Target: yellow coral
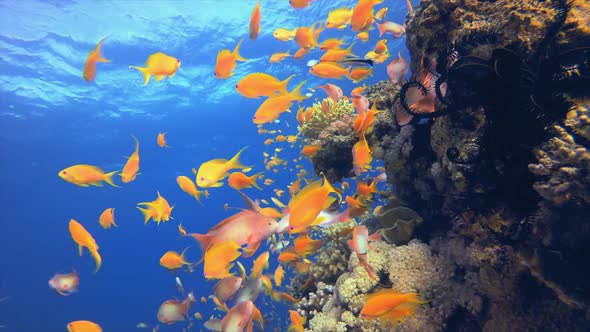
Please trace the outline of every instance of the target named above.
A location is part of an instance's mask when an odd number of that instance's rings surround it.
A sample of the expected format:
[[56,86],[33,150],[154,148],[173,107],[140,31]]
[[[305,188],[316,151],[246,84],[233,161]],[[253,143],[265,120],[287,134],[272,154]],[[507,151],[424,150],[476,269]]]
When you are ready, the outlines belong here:
[[[299,126],[299,133],[308,138],[317,139],[322,131],[333,122],[338,120],[342,120],[346,117],[352,117],[355,111],[353,105],[349,100],[342,98],[335,103],[333,102],[331,98],[326,98],[321,102],[316,102],[304,112],[311,112],[311,115],[305,115],[306,120]],[[322,110],[322,102],[327,106],[327,111]]]

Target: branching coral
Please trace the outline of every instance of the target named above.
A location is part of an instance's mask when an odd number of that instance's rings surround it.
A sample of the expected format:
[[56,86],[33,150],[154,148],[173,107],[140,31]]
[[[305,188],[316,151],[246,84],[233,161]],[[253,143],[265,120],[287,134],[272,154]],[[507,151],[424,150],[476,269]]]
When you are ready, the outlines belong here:
[[[341,98],[335,104],[331,98],[326,98],[321,102],[316,102],[304,112],[306,120],[299,126],[299,133],[309,139],[318,139],[321,133],[335,121],[346,121],[344,117],[353,117],[354,111],[354,106],[348,99]],[[308,115],[306,112],[312,112]]]

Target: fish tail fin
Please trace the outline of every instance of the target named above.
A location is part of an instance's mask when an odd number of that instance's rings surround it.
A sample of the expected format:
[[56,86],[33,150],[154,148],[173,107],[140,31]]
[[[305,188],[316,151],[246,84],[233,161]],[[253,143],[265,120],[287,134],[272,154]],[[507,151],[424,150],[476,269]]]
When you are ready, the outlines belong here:
[[142,213],[144,217],[144,224],[148,224],[147,223],[151,217],[151,216],[148,209],[144,209],[144,208],[137,207]]
[[297,85],[294,89],[294,90],[289,93],[293,99],[298,101],[299,102],[308,98],[310,98],[303,95],[299,92],[301,88],[306,81],[303,81]]
[[239,61],[247,61],[247,59],[243,58],[239,53],[239,48],[242,42],[242,40],[240,40],[236,45],[233,52],[232,51],[232,55],[234,55],[236,60]]
[[205,252],[210,245],[211,244],[212,236],[207,234],[191,233],[186,235],[193,237],[198,243],[201,249],[202,253],[206,253]]
[[101,257],[96,249],[92,250],[90,250],[90,253],[94,260],[96,265],[96,268],[94,272],[95,274],[100,269],[102,261]]
[[260,172],[255,174],[250,177],[252,180],[252,185],[256,188],[260,190],[264,190],[256,183],[256,181],[259,176],[264,174],[264,172]]
[[138,151],[139,147],[139,142],[137,138],[132,134],[131,137],[134,139],[135,143],[135,151]]
[[99,40],[95,49],[96,59],[97,62],[101,62],[105,63],[106,62],[110,62],[110,60],[108,60],[102,56],[100,51],[103,43],[105,39],[106,39],[111,35],[104,37],[103,38]]
[[408,12],[412,12],[413,10],[412,4],[411,4],[410,0],[406,0],[408,11]]
[[353,66],[351,66],[347,68],[344,68],[344,76],[348,78],[349,80],[353,80],[354,82],[354,78],[352,77],[351,76],[351,70]]
[[115,184],[114,183],[112,177],[114,175],[118,172],[116,171],[112,171],[114,172],[107,173],[105,174],[104,181],[110,185],[114,187],[120,188],[120,186],[118,186]]
[[279,88],[282,94],[288,94],[287,87],[288,82],[295,76],[295,73],[284,80],[280,82],[279,83]]
[[250,168],[250,166],[246,166],[241,164],[239,160],[239,158],[241,154],[247,147],[245,147],[243,148],[227,162],[227,169],[241,169]]
[[380,37],[384,34],[385,30],[384,24],[382,23],[376,23],[376,24],[378,28],[379,33],[379,37]]
[[149,81],[151,75],[148,68],[144,67],[133,66],[129,66],[129,68],[132,68],[138,70],[143,76],[144,82],[143,86],[147,85]]

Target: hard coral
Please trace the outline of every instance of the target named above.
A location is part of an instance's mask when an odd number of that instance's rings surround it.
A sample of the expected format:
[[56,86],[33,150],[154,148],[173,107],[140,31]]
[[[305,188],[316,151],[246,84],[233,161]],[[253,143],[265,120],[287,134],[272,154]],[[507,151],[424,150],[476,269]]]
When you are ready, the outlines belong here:
[[[584,203],[590,203],[590,152],[583,146],[577,144],[571,135],[563,128],[556,125],[554,128],[558,135],[550,139],[534,152],[539,163],[529,165],[529,170],[543,179],[534,183],[534,187],[541,196],[546,199],[557,205],[561,205],[571,200],[580,200]],[[571,122],[575,121],[570,118]]]
[[311,112],[311,114],[299,127],[299,133],[309,139],[318,139],[321,133],[335,121],[342,121],[347,116],[352,117],[354,113],[354,106],[348,99],[341,98],[335,104],[331,98],[326,98],[321,102],[316,102],[304,112]]

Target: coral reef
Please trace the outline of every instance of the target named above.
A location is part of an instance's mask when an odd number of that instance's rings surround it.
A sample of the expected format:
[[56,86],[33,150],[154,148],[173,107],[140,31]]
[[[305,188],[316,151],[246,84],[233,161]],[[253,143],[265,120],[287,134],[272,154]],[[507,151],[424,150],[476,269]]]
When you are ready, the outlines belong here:
[[298,128],[300,133],[305,137],[307,143],[320,145],[319,151],[311,159],[317,174],[324,173],[329,181],[333,183],[338,181],[342,178],[349,175],[352,165],[352,156],[351,151],[356,139],[353,131],[354,111],[353,105],[349,100],[341,98],[335,103],[329,98],[325,98],[320,102],[316,102],[303,113],[302,117],[303,119]]
[[[511,331],[549,330],[590,331],[590,269],[586,268],[590,244],[590,154],[589,82],[590,64],[590,10],[586,0],[522,1],[434,0],[421,2],[408,16],[406,34],[414,80],[400,85],[384,81],[367,88],[367,98],[380,109],[390,110],[379,114],[369,136],[373,157],[384,161],[388,181],[404,206],[390,205],[380,214],[363,218],[371,229],[387,226],[377,220],[393,208],[409,209],[420,216],[421,224],[396,226],[393,233],[383,232],[392,243],[373,242],[367,256],[369,265],[379,277],[379,281],[370,279],[342,238],[335,237],[317,256],[317,265],[329,266],[332,258],[338,266],[323,273],[310,269],[320,283],[302,293],[297,309],[308,318],[306,328],[312,331]],[[419,307],[414,316],[394,325],[358,318],[365,296],[381,287],[391,287],[402,292],[416,292],[430,302]],[[350,174],[350,150],[356,141],[347,117],[320,130],[322,149],[314,163],[316,170],[330,173],[332,182]],[[427,113],[415,112],[404,100],[410,86],[434,99],[434,111]],[[398,125],[400,109],[406,109],[415,119]],[[426,72],[430,75],[430,83],[422,79]]]

